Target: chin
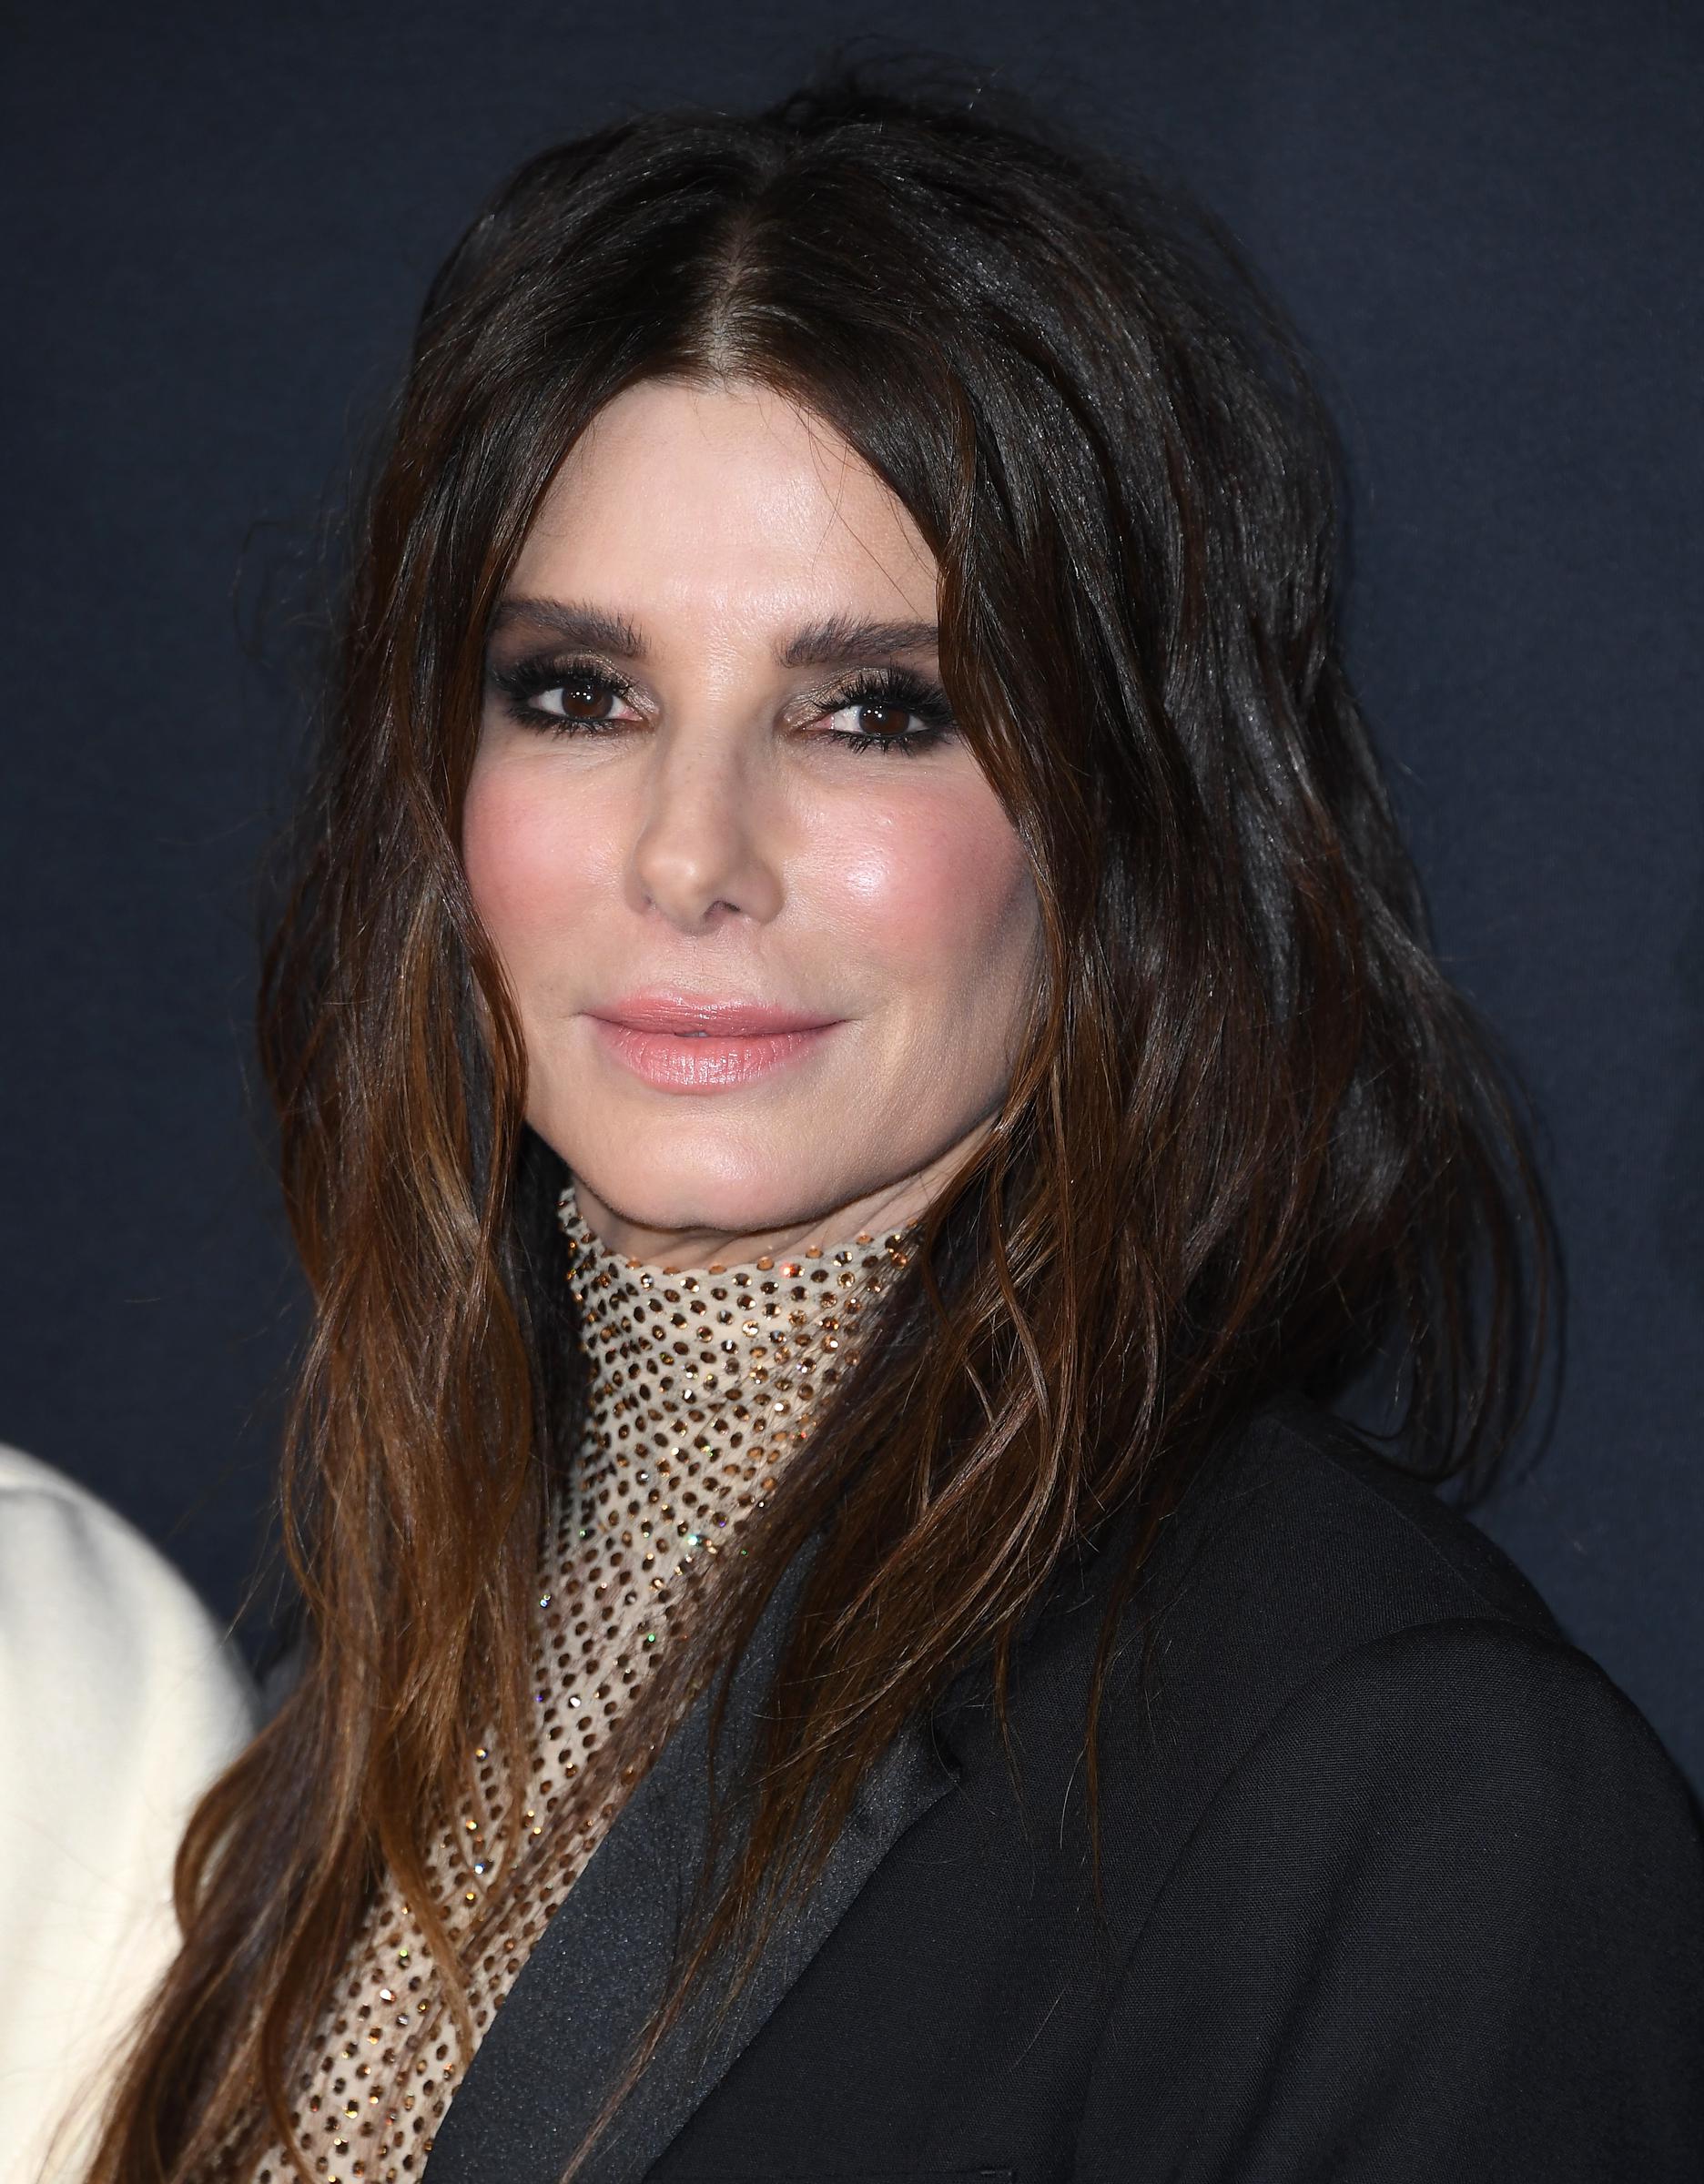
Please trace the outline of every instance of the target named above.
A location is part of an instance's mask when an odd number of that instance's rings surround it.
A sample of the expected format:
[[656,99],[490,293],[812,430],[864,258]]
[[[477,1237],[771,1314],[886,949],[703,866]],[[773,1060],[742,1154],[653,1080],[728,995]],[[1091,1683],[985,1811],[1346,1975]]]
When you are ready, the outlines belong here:
[[571,1171],[611,1212],[630,1227],[658,1231],[707,1231],[733,1236],[746,1235],[817,1219],[876,1187],[850,1173],[826,1173],[818,1162],[776,1160],[772,1135],[741,1146],[669,1145],[655,1133],[643,1152],[633,1144],[585,1147],[582,1159],[563,1152]]

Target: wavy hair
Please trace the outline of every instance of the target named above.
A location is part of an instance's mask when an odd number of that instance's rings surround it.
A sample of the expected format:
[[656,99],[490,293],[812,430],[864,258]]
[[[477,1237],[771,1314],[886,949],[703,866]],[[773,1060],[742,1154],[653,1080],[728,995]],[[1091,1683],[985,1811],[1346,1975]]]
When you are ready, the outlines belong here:
[[1092,1816],[1100,1689],[1159,1523],[1227,1433],[1281,1390],[1330,1402],[1388,1366],[1395,1461],[1478,1492],[1529,1409],[1542,1369],[1550,1242],[1514,1076],[1434,957],[1417,883],[1340,654],[1338,460],[1295,341],[1204,213],[985,97],[837,73],[754,117],[692,111],[636,117],[532,157],[472,223],[431,286],[384,453],[358,516],[318,780],[304,807],[295,884],[265,963],[261,1049],[279,1121],[284,1195],[315,1305],[287,1440],[283,1529],[303,1604],[303,1674],[279,1714],[198,1807],[178,1864],[183,1947],[139,2032],[95,2167],[102,2184],[198,2176],[289,2122],[290,2078],[385,1866],[427,1905],[426,1846],[468,1792],[468,1750],[495,1716],[506,1751],[519,1754],[529,1599],[552,1483],[572,1460],[582,1370],[552,1215],[560,1166],[524,1125],[525,1059],[511,995],[470,900],[458,850],[491,616],[546,487],[601,407],[645,379],[761,381],[829,422],[908,509],[938,562],[943,682],[1030,861],[1044,939],[1034,1016],[994,1129],[934,1202],[877,1340],[752,1529],[743,1570],[635,1702],[637,1744],[708,1682],[715,1695],[793,1552],[821,1535],[778,1675],[738,1851],[604,2121],[710,1967],[750,1964],[753,1942],[817,1870],[862,1777],[901,1724],[968,1667],[987,1671],[1003,1727],[1012,1647],[1061,1566],[1134,1500],[1141,1521],[1100,1633],[1084,1723]]

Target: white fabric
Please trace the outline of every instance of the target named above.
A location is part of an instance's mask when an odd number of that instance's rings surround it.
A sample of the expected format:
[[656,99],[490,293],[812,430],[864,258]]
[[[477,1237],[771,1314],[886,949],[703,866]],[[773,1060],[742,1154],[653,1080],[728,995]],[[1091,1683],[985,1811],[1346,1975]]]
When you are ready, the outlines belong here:
[[146,1540],[111,1509],[46,1464],[0,1444],[0,2177],[8,2184],[78,2178],[87,2166],[88,2114],[54,2145],[56,2123],[92,2081],[100,2086],[108,2058],[178,1946],[169,1888],[173,1859],[190,1806],[259,1724],[259,1703],[247,1672],[186,1582]]

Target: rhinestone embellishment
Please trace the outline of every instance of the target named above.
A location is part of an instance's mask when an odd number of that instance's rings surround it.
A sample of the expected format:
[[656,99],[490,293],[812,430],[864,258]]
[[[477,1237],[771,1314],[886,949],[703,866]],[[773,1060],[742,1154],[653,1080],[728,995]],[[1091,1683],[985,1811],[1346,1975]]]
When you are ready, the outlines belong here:
[[[546,1528],[534,1613],[532,1734],[519,1809],[506,1810],[492,1743],[473,1749],[479,1803],[433,1845],[428,1865],[437,1901],[469,1977],[475,2045],[503,2000],[534,1942],[602,1839],[639,1771],[629,1763],[614,1781],[599,1763],[634,1690],[717,1567],[738,1568],[741,1527],[766,1502],[780,1467],[807,1437],[824,1400],[857,1358],[861,1328],[915,1248],[915,1228],[694,1270],[648,1265],[609,1249],[586,1225],[569,1187],[558,1205],[586,1376],[587,1403],[575,1461]],[[290,2090],[291,2124],[323,2184],[418,2179],[454,2088],[471,2061],[450,2019],[426,1936],[390,1879],[365,1920],[307,2062]],[[255,2184],[286,2184],[297,2172],[276,2146],[249,2171]],[[502,1864],[506,1886],[489,1904],[486,1892]]]

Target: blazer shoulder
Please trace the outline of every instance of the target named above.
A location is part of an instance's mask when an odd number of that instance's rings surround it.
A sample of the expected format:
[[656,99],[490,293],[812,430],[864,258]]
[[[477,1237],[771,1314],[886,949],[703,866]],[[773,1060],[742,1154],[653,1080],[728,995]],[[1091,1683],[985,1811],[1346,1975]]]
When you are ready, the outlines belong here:
[[111,2050],[179,1945],[171,1894],[174,1858],[192,1805],[253,1734],[252,1691],[240,1661],[186,1580],[118,1512],[48,1464],[14,1448],[0,1446],[0,1851],[9,1873],[29,1878],[0,1897],[0,1963],[6,1970],[8,2008],[0,2013],[0,2176],[36,2176],[52,2157],[52,2177],[82,2176]]
[[[1629,1795],[1674,1844],[1689,1841],[1687,1795],[1656,1732],[1595,1661],[1567,1639],[1537,1590],[1494,1542],[1425,1482],[1378,1456],[1352,1428],[1312,1404],[1289,1397],[1260,1411],[1192,1483],[1147,1561],[1120,1632],[1098,1726],[1118,1931],[1139,1933],[1165,1876],[1247,1781],[1325,1817],[1334,1785],[1346,1795],[1395,1795],[1410,1749],[1449,1739],[1470,1781],[1490,1767],[1514,1800],[1585,1795],[1616,1766],[1628,1769]],[[1085,1730],[1087,1673],[1104,1620],[1091,1603],[1121,1561],[1111,1537],[1031,1682],[1036,1746],[1049,1762],[1037,1807],[1075,1794],[1070,1770]]]
[[1164,2174],[1315,2176],[1324,2146],[1354,2150],[1354,2173],[1405,2179],[1446,2176],[1466,2184],[1695,2176],[1704,2113],[1704,1842],[1683,1781],[1644,1717],[1587,1655],[1510,1617],[1472,1616],[1411,1624],[1349,1651],[1312,1679],[1241,1753],[1172,1845],[1161,1881],[1145,1873],[1091,2077],[1075,2173],[1088,2184],[1126,2174],[1118,2149],[1139,2142]]
[[1263,1407],[1185,1496],[1174,1540],[1154,1559],[1153,1607],[1163,1617],[1212,1594],[1215,1615],[1233,1614],[1267,1641],[1282,1638],[1321,1661],[1410,1625],[1458,1618],[1504,1621],[1543,1636],[1558,1637],[1558,1626],[1540,1592],[1495,1542],[1430,1484],[1379,1453],[1348,1423],[1303,1397],[1286,1396]]
[[187,1740],[228,1751],[253,1732],[253,1687],[237,1653],[177,1569],[117,1511],[51,1464],[0,1443],[0,1715],[10,1749],[87,1750],[111,1769],[126,1755]]
[[[1425,1482],[1380,1456],[1350,1426],[1307,1400],[1285,1396],[1258,1410],[1191,1483],[1148,1557],[1121,1624],[1105,1716],[1111,1776],[1145,1802],[1153,1794],[1180,1814],[1200,1805],[1285,1711],[1335,1663],[1406,1632],[1446,1623],[1505,1629],[1556,1647],[1567,1644],[1538,1591],[1490,1539]],[[1033,1687],[1050,1721],[1077,1720],[1108,1592],[1131,1550],[1127,1521],[1117,1522],[1090,1562],[1083,1587],[1032,1659]]]

